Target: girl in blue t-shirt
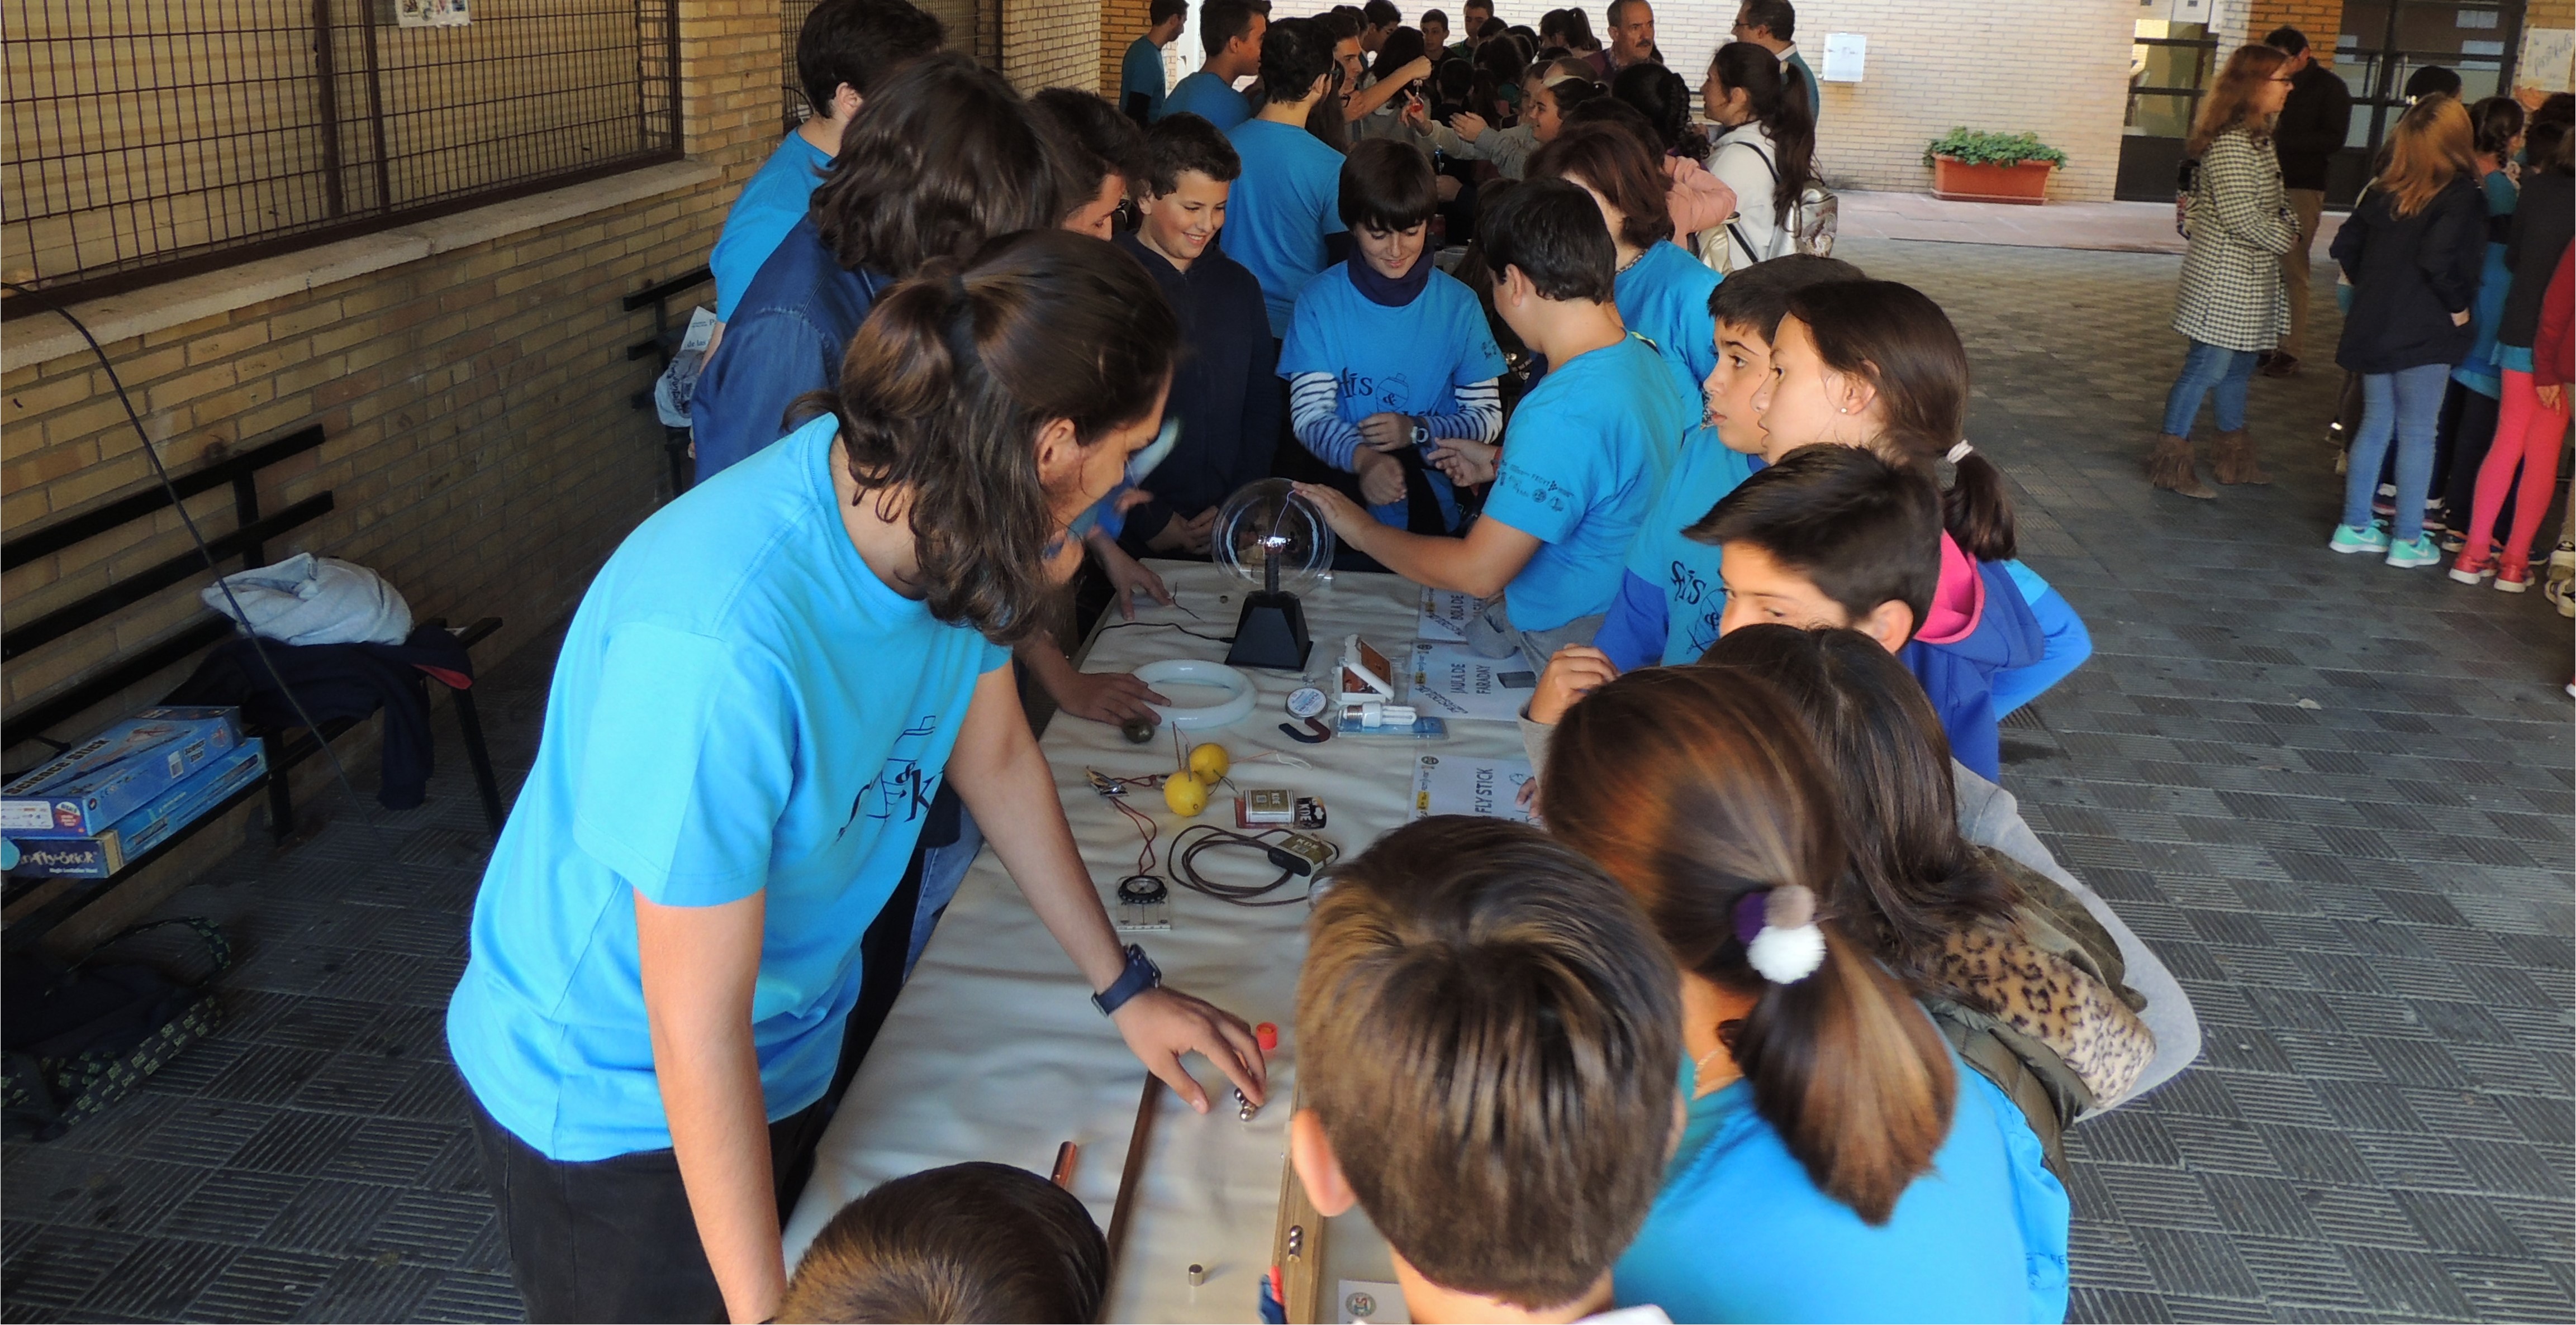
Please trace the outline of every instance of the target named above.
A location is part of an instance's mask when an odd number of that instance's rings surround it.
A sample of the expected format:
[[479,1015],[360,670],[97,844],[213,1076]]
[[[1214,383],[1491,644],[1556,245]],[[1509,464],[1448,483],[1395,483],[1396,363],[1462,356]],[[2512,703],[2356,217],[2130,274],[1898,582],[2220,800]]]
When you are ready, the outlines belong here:
[[1497,380],[1505,364],[1474,293],[1434,265],[1427,250],[1428,223],[1438,204],[1433,167],[1418,147],[1393,139],[1370,139],[1357,144],[1340,169],[1339,216],[1354,238],[1352,258],[1323,271],[1300,292],[1277,368],[1290,385],[1292,427],[1299,441],[1317,458],[1345,475],[1377,521],[1435,536],[1455,532],[1462,520],[1455,487],[1438,465],[1460,455],[1490,470],[1503,416]]
[[1627,330],[1653,343],[1687,392],[1697,395],[1716,365],[1715,326],[1709,300],[1721,278],[1669,238],[1673,226],[1666,203],[1666,179],[1640,134],[1614,121],[1571,122],[1531,159],[1531,178],[1563,178],[1585,189],[1596,201],[1615,243],[1615,301]]
[[591,585],[561,647],[537,758],[487,868],[447,1026],[511,1246],[554,1249],[580,1229],[583,1253],[520,1256],[514,1269],[532,1319],[757,1320],[776,1315],[784,1282],[780,1228],[848,1068],[842,1046],[861,994],[897,979],[861,942],[882,911],[909,932],[906,868],[940,785],[949,780],[1132,1049],[1193,1106],[1207,1103],[1179,1056],[1200,1051],[1255,1099],[1265,1073],[1248,1026],[1198,1000],[1167,990],[1140,949],[1120,945],[1063,819],[1052,777],[1021,713],[1003,647],[1043,628],[1044,608],[1080,551],[1066,530],[1156,434],[1179,336],[1173,314],[1145,271],[1105,242],[1050,230],[1010,236],[957,276],[940,268],[889,290],[851,341],[829,412],[664,507],[628,537]]
[[1610,683],[1572,707],[1554,737],[1538,807],[1553,833],[1590,856],[1639,900],[1683,971],[1685,1129],[1654,1207],[1613,1273],[1619,1306],[1656,1305],[1676,1321],[2023,1321],[2063,1319],[2066,1200],[2017,1110],[1957,1058],[1932,1022],[1825,903],[1847,866],[1844,827],[1825,771],[1796,713],[1775,689],[1714,667],[1648,668]]

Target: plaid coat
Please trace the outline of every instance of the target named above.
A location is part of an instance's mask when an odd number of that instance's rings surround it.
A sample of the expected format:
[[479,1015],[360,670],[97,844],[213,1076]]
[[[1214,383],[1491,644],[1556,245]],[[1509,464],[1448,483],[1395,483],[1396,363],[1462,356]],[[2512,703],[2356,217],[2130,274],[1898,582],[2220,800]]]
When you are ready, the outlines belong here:
[[2288,206],[2276,154],[2241,127],[2215,139],[2201,157],[2188,212],[2188,247],[2182,267],[2173,329],[2197,341],[2241,352],[2271,349],[2290,326],[2281,259],[2296,245],[2299,224]]

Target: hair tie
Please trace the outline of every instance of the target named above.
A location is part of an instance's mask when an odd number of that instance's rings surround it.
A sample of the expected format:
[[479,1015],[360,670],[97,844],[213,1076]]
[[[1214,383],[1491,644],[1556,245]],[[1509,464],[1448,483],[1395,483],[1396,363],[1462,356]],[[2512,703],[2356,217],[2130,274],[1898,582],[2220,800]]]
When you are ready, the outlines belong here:
[[1789,884],[1746,894],[1735,904],[1733,915],[1735,934],[1745,947],[1748,964],[1769,983],[1786,985],[1802,980],[1820,968],[1825,954],[1824,937],[1815,922],[1816,904],[1815,894],[1803,885]]
[[955,371],[962,379],[972,366],[981,362],[975,338],[974,310],[961,272],[950,276],[947,286],[949,304],[944,321],[944,337],[950,350]]
[[947,287],[949,297],[952,302],[965,302],[969,297],[962,271],[950,275]]
[[1963,439],[1954,445],[1946,454],[1944,459],[1955,466],[1974,451],[1971,444]]

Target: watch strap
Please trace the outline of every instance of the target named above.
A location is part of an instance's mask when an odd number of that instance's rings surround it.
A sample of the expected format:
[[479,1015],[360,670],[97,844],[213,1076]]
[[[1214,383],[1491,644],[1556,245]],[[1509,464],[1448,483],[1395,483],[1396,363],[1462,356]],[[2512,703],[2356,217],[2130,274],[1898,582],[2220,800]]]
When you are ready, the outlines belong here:
[[1125,947],[1126,965],[1120,976],[1108,988],[1092,995],[1092,1001],[1103,1015],[1112,1015],[1135,996],[1160,985],[1161,973],[1139,945],[1130,944]]

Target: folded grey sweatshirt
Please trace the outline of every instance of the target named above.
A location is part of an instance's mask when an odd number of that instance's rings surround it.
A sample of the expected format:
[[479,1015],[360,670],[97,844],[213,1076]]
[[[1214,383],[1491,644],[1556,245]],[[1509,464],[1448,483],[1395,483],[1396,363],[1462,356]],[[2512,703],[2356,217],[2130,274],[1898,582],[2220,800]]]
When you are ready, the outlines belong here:
[[[1973,844],[1992,848],[2059,883],[2078,899],[2114,939],[2126,964],[2126,983],[2148,1001],[2138,1015],[2156,1037],[2156,1052],[2126,1096],[2098,1102],[2086,1117],[2135,1099],[2182,1072],[2199,1054],[2201,1038],[2196,1015],[2174,975],[2101,896],[2059,865],[2019,812],[2015,796],[1954,760],[1952,766],[1960,834]],[[1524,747],[1534,769],[1543,768],[1554,726],[1531,721],[1525,710],[1518,720]]]

